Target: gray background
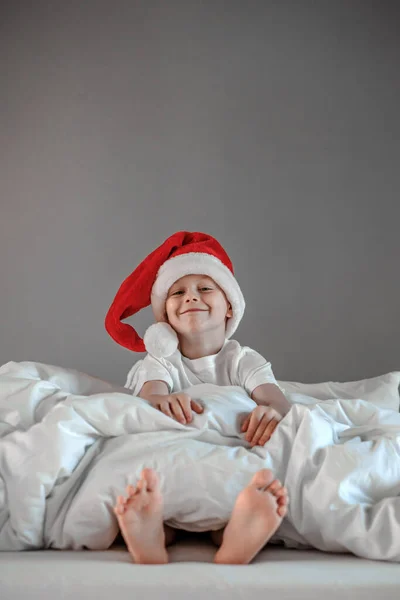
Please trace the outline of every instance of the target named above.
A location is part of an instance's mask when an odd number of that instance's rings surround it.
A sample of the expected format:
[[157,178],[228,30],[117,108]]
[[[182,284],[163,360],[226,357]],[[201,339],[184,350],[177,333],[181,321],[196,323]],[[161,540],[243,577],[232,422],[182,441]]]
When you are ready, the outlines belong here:
[[[140,357],[116,345],[103,329],[104,316],[121,282],[145,256],[177,229],[201,230],[216,236],[229,252],[247,303],[247,311],[235,338],[268,356],[278,378],[305,381],[360,379],[400,368],[399,195],[400,189],[399,160],[400,142],[399,11],[397,2],[330,1],[310,2],[201,1],[17,2],[2,2],[0,33],[1,81],[0,362],[33,360],[75,368],[121,384],[134,360]],[[150,308],[130,320],[141,334],[152,321]]]

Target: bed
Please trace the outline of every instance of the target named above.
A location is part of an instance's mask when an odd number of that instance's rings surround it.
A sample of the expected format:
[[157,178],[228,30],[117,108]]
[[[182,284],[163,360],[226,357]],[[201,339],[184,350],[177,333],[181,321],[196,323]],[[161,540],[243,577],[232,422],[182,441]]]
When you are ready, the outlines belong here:
[[111,597],[122,596],[152,600],[163,600],[170,598],[175,600],[198,599],[226,600],[254,598],[261,592],[263,598],[271,596],[284,600],[308,600],[312,598],[321,598],[325,600],[350,599],[374,600],[378,597],[389,600],[398,600],[400,589],[400,564],[366,560],[350,555],[340,555],[308,550],[303,551],[280,548],[270,548],[261,552],[251,565],[245,566],[212,565],[213,547],[208,541],[194,538],[179,542],[169,549],[170,565],[146,566],[132,564],[130,557],[124,548],[117,546],[105,551],[59,551],[55,550],[14,553],[5,552],[0,555],[0,597],[4,600],[47,600],[58,598],[65,600],[85,600],[92,598],[107,600]]
[[[337,598],[398,598],[400,591],[400,565],[398,560],[370,560],[349,553],[296,548],[292,538],[286,543],[268,545],[249,566],[212,565],[215,548],[205,533],[190,532],[169,549],[170,564],[161,566],[134,565],[125,547],[116,541],[115,520],[111,514],[112,494],[108,490],[93,511],[81,500],[67,512],[60,509],[61,504],[52,490],[47,496],[56,500],[55,504],[44,503],[44,522],[18,538],[15,534],[32,506],[32,500],[28,498],[26,505],[20,489],[13,497],[12,485],[7,492],[14,506],[20,504],[20,513],[10,525],[10,502],[8,510],[0,489],[0,570],[0,599],[19,600],[23,598],[47,600],[58,596],[63,599],[109,598],[113,594],[125,592],[153,600],[159,598],[206,598],[221,599],[254,597],[256,592],[274,593],[281,599],[307,599],[321,595],[326,600]],[[81,373],[37,363],[9,363],[0,368],[0,388],[4,398],[0,402],[1,448],[7,447],[3,440],[10,439],[18,428],[29,442],[33,420],[40,421],[45,414],[61,413],[74,395],[75,408],[96,400],[102,394],[119,402],[125,401],[126,391]],[[320,402],[340,398],[358,402],[362,397],[364,405],[377,407],[385,411],[387,428],[398,421],[400,372],[395,372],[357,382],[308,384],[280,381],[291,402],[302,407],[316,399]],[[79,477],[79,469],[86,466],[82,459],[78,468],[71,463],[71,473]],[[64,464],[62,482],[58,474],[57,484],[68,482]],[[176,496],[166,500],[170,509],[177,501]],[[53,459],[53,453],[49,458],[41,452],[41,461]],[[102,520],[101,536],[95,524]],[[141,417],[142,426],[146,426],[144,412]],[[42,538],[49,549],[41,549]],[[89,456],[91,469],[96,460]],[[5,475],[3,452],[2,459],[3,479]],[[31,470],[34,475],[37,470],[32,462]],[[29,547],[38,549],[26,551],[17,551]],[[118,443],[118,435],[110,443]],[[120,476],[115,468],[112,476]],[[110,489],[119,482],[115,478]],[[52,519],[50,529],[46,517]],[[21,469],[25,462],[19,458]],[[81,549],[86,544],[91,550]],[[364,556],[369,556],[367,547]]]

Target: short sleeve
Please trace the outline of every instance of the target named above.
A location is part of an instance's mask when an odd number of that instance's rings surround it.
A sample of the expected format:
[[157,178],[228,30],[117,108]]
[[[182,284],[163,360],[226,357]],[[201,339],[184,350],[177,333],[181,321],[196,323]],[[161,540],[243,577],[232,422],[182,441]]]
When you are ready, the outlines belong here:
[[125,387],[132,390],[133,395],[137,396],[146,381],[162,381],[166,383],[168,387],[169,393],[172,391],[173,385],[173,380],[167,367],[163,364],[162,359],[157,359],[151,355],[147,354],[145,358],[137,362],[128,373]]
[[238,373],[240,384],[250,396],[255,388],[263,384],[271,383],[276,385],[281,389],[273,373],[271,365],[264,357],[252,349],[247,347],[243,347],[238,363]]

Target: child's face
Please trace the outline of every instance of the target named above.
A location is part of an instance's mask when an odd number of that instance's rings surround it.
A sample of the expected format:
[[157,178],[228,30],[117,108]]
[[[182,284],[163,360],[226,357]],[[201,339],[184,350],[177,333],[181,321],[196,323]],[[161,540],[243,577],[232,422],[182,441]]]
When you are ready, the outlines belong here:
[[232,310],[222,289],[210,277],[203,275],[187,275],[176,281],[169,290],[166,301],[166,311],[168,322],[178,334],[190,336],[190,334],[211,332],[223,329],[225,332],[226,319],[232,317]]

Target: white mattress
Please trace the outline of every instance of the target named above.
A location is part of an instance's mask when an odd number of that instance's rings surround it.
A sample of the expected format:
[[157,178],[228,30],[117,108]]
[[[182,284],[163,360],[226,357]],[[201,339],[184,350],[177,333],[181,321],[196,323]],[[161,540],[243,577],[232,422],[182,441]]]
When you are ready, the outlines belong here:
[[398,600],[400,596],[400,564],[365,560],[349,555],[336,555],[310,551],[300,551],[271,547],[263,551],[250,566],[213,565],[212,560],[215,549],[210,542],[196,539],[184,540],[169,548],[170,564],[159,566],[133,565],[126,550],[120,546],[102,552],[94,551],[38,551],[18,553],[0,552],[0,600],[87,600],[92,598],[98,600],[111,600],[123,598],[153,600],[185,600],[189,597],[194,600],[225,600],[274,597],[280,600],[307,600],[320,597],[324,600],[350,599],[375,600],[379,598]]

